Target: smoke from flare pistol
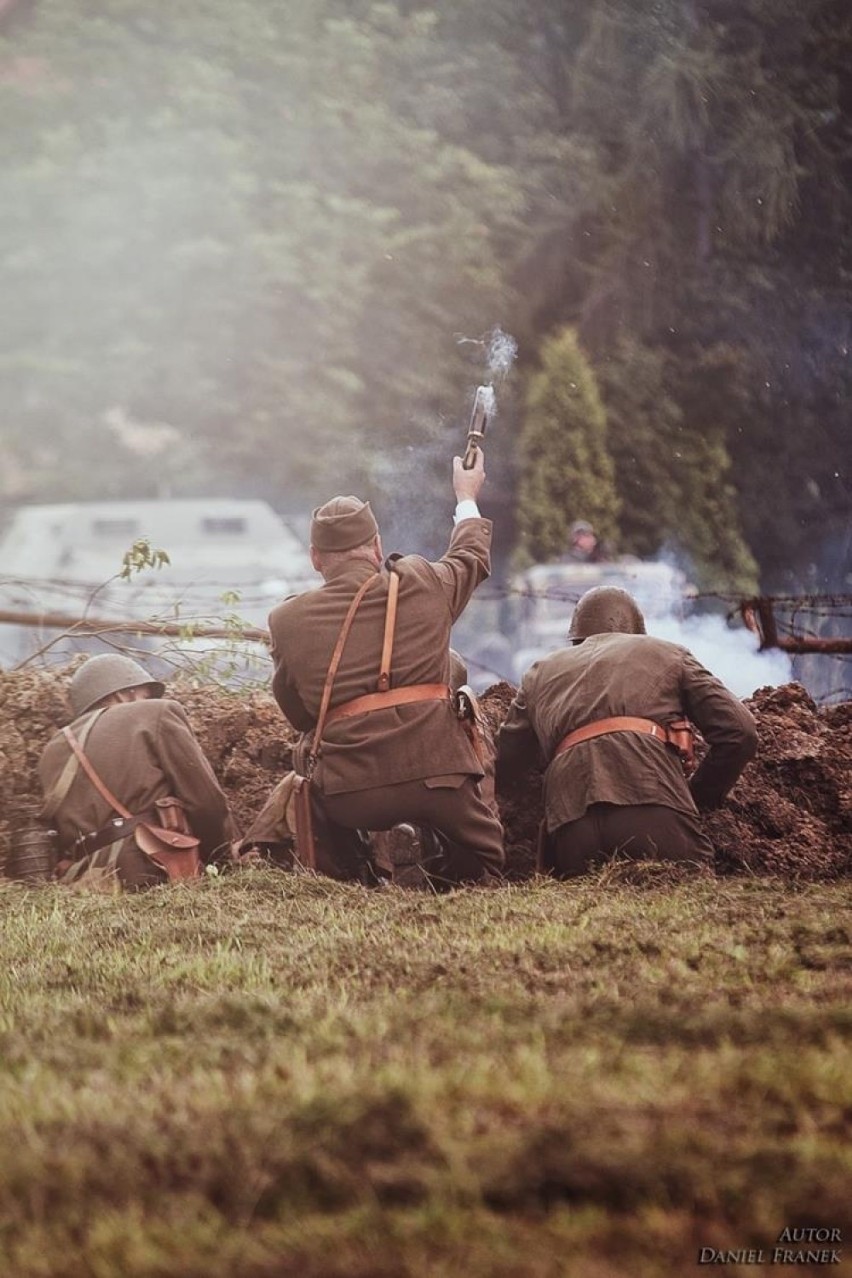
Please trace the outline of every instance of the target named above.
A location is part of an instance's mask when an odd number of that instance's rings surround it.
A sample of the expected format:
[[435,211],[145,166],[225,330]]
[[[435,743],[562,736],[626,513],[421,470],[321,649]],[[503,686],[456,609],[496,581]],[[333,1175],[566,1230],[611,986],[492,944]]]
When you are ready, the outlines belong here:
[[467,446],[462,464],[465,471],[473,468],[475,464],[477,451],[482,445],[486,431],[493,397],[493,392],[490,386],[480,385],[477,389],[467,435]]

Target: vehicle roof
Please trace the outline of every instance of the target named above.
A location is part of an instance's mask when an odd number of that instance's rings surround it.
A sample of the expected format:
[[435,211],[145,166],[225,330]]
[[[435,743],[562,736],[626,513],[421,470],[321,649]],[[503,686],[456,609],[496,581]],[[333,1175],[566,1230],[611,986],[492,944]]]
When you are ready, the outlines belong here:
[[171,499],[65,503],[22,507],[15,513],[0,543],[0,572],[36,578],[60,578],[78,581],[99,581],[120,569],[122,558],[136,540],[147,537],[153,548],[163,548],[172,560],[169,576],[195,577],[208,566],[226,579],[236,572],[242,581],[271,572],[308,574],[312,571],[306,546],[264,500],[213,498]]

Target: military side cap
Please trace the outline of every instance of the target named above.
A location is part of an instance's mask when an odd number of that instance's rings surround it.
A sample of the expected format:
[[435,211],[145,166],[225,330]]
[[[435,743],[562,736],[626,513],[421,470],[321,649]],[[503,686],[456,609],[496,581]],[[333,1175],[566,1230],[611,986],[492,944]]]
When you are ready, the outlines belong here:
[[313,510],[310,535],[311,545],[319,551],[343,551],[355,548],[371,540],[378,533],[378,525],[369,504],[351,495],[336,497]]

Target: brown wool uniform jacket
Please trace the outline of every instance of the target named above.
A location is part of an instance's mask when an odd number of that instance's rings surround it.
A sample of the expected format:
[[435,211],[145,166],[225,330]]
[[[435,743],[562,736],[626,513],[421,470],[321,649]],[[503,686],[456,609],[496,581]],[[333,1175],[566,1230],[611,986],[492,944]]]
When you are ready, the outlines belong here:
[[[537,758],[547,764],[544,789],[546,823],[549,831],[583,816],[588,806],[600,802],[627,805],[657,804],[689,814],[719,806],[757,747],[756,723],[747,708],[684,647],[646,635],[602,634],[558,651],[534,664],[525,676],[498,736],[497,785],[529,767]],[[570,731],[611,716],[643,717],[664,724],[685,716],[699,729],[710,750],[688,783],[675,750],[646,734],[615,732],[582,742],[554,758],[557,745]]]
[[[324,794],[350,793],[378,786],[459,774],[484,774],[468,737],[447,701],[426,701],[340,719],[325,727],[315,780]],[[491,521],[478,517],[463,520],[454,528],[447,553],[435,563],[415,555],[398,558],[392,566],[400,581],[390,687],[450,682],[449,632],[477,586],[490,572]],[[378,571],[364,560],[341,563],[338,572],[317,589],[282,602],[269,616],[274,666],[273,693],[284,714],[297,729],[309,734],[316,725],[328,666],[349,605],[359,586]],[[388,573],[382,571],[363,599],[351,628],[333,687],[330,708],[377,690],[388,593]],[[296,757],[303,769],[307,742]]]
[[[235,835],[227,801],[195,736],[182,706],[171,699],[150,699],[110,705],[94,723],[83,749],[109,791],[135,815],[150,809],[156,800],[171,795],[183,801],[191,828],[201,841],[201,854],[205,860]],[[80,767],[53,820],[59,832],[61,847],[67,852],[76,837],[104,827],[115,814]],[[72,751],[61,731],[50,740],[41,757],[39,772],[44,793],[49,795],[61,774]],[[79,738],[90,712],[73,721],[71,728]]]

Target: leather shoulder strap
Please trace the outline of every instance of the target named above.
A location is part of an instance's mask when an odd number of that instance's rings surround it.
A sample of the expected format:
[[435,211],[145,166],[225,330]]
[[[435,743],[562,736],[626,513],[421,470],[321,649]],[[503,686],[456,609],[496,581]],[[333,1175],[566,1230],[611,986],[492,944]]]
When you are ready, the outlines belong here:
[[[67,796],[74,779],[79,769],[79,761],[73,749],[63,769],[54,785],[46,795],[39,816],[44,820],[52,820]],[[96,721],[104,711],[102,707],[91,715],[82,728],[79,740],[81,747],[85,744],[91,729]]]
[[358,607],[367,591],[379,577],[378,573],[362,583],[352,600],[338,636],[326,677],[311,750],[308,756],[308,769],[310,774],[315,766],[318,756],[319,745],[324,727],[334,682],[347,638]]
[[386,692],[390,685],[390,674],[397,610],[397,606],[400,581],[399,575],[391,570],[389,578],[389,587],[385,625],[379,675],[377,687],[379,692]]
[[97,791],[118,814],[125,818],[130,818],[133,814],[115,797],[102,780],[86,755],[80,743],[69,726],[63,729],[63,734],[66,738],[80,765]]

